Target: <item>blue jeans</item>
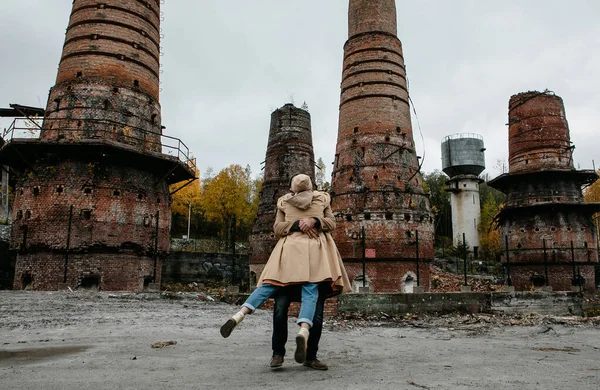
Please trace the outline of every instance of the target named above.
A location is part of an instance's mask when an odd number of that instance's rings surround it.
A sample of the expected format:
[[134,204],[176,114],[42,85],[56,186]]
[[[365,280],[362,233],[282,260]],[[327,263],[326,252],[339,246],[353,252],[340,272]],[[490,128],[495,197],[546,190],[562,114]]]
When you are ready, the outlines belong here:
[[[312,327],[315,313],[317,300],[319,296],[318,288],[318,284],[314,283],[306,283],[301,285],[302,291],[302,299],[300,311],[297,322],[298,324],[305,323]],[[253,312],[257,309],[281,287],[269,284],[263,284],[255,289],[242,306],[248,308]]]
[[[300,301],[300,286],[287,286],[279,289],[274,297],[273,324],[272,344],[273,356],[285,356],[286,352],[285,346],[287,342],[288,334],[288,311],[291,301]],[[307,349],[306,360],[315,360],[317,357],[318,348],[322,332],[324,307],[326,296],[326,292],[320,291],[313,320],[313,324],[310,329],[310,333],[307,345]]]

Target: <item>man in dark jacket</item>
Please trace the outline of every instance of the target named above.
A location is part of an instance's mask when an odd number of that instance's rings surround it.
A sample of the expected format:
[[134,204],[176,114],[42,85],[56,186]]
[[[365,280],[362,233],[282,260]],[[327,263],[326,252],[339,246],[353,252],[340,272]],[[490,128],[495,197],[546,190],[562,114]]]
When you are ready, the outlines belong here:
[[[277,369],[281,367],[284,361],[284,357],[286,352],[285,347],[288,336],[288,310],[291,302],[301,302],[301,285],[290,285],[280,289],[274,297],[273,324],[272,346],[273,354],[270,363],[271,369]],[[318,346],[322,333],[324,306],[326,297],[331,293],[331,288],[328,283],[322,283],[319,287],[319,297],[317,301],[315,313],[307,344],[306,360],[302,365],[318,370],[327,370],[328,366],[317,358]]]

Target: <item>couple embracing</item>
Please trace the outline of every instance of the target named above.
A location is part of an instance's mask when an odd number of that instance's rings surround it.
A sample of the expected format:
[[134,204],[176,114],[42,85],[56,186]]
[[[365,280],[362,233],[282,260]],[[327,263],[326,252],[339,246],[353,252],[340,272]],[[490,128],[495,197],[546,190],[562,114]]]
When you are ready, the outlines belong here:
[[297,323],[300,328],[295,338],[296,348],[294,355],[296,362],[315,369],[326,370],[327,366],[316,358],[322,327],[324,302],[327,297],[350,291],[351,287],[341,257],[330,233],[335,229],[335,220],[331,209],[329,193],[314,191],[310,177],[304,174],[292,176],[289,193],[279,198],[277,202],[277,211],[274,231],[278,241],[263,271],[255,289],[236,314],[225,322],[219,331],[223,337],[228,337],[236,326],[248,315],[253,313],[270,297],[274,298],[273,356],[270,364],[272,368],[279,368],[283,363],[287,338],[287,312],[290,302],[301,296],[301,305]]

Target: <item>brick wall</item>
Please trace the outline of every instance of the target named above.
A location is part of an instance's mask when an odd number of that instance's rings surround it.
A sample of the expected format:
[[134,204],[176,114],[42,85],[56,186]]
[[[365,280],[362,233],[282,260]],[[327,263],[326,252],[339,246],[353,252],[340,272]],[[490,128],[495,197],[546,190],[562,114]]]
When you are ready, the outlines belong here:
[[[69,254],[67,265],[67,279],[66,284],[73,289],[77,289],[84,283],[86,278],[97,280],[99,290],[114,290],[137,291],[143,290],[145,278],[147,283],[154,276],[154,260],[148,256],[141,256],[119,253],[115,254],[101,253],[92,254],[78,254]],[[63,281],[65,266],[65,255],[58,253],[33,253],[19,255],[15,271],[14,289],[56,290]],[[156,268],[157,282],[160,283],[161,264],[159,260]],[[25,283],[31,283],[27,287]]]

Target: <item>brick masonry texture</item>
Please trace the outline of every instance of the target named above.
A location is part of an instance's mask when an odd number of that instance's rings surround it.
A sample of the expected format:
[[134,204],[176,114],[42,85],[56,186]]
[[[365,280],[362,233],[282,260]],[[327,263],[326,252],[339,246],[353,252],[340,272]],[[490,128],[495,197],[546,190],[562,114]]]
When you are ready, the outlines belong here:
[[161,121],[159,98],[160,6],[159,0],[106,0],[100,3],[88,0],[74,0],[55,85],[50,91],[38,147],[42,152],[35,155],[17,180],[13,210],[12,246],[17,253],[14,288],[56,289],[66,273],[66,283],[73,287],[81,286],[82,280],[95,279],[102,290],[141,290],[150,280],[160,283],[161,259],[169,252],[169,243],[171,210],[168,174],[154,166],[162,164]]
[[[573,166],[570,136],[562,99],[549,92],[530,91],[512,96],[509,102],[509,172],[491,181],[490,185],[497,188],[506,194],[505,206],[497,217],[502,235],[508,241],[511,276],[513,284],[517,290],[528,290],[532,286],[546,283],[555,290],[569,290],[577,274],[585,279],[585,291],[595,292],[594,266],[598,264],[598,254],[596,246],[596,233],[591,216],[600,209],[600,203],[584,203],[582,184],[590,184],[597,180],[597,173],[590,171],[576,171]],[[507,265],[506,254],[502,261]]]
[[[350,0],[349,13],[349,38],[344,47],[344,59],[341,90],[338,137],[332,179],[332,206],[338,225],[334,238],[345,262],[354,261],[362,257],[361,228],[365,228],[367,249],[375,249],[377,260],[370,265],[367,274],[372,291],[387,292],[400,291],[402,278],[410,271],[416,272],[417,234],[419,241],[419,258],[429,262],[433,257],[434,231],[429,199],[424,190],[414,143],[402,46],[396,34],[396,9],[394,0]],[[420,280],[423,287],[428,288],[428,274],[422,273]]]
[[257,278],[262,271],[262,267],[267,261],[277,241],[273,232],[273,225],[275,221],[277,198],[289,192],[290,180],[295,174],[304,173],[311,177],[314,184],[315,174],[315,166],[310,115],[307,111],[296,107],[292,104],[287,104],[272,113],[269,136],[265,160],[264,175],[264,182],[261,190],[259,208],[254,226],[249,241],[251,250],[250,259],[250,269]]

